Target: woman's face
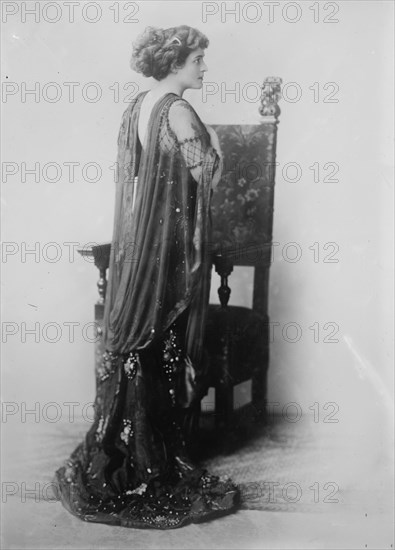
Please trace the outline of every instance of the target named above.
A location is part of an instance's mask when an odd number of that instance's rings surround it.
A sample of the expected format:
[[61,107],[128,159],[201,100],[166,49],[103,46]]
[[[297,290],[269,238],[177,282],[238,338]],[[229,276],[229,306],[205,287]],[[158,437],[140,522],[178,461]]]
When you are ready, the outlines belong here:
[[203,58],[204,58],[204,51],[202,48],[198,48],[190,53],[182,67],[177,69],[176,77],[184,89],[190,88],[199,89],[202,87],[204,72],[208,70]]

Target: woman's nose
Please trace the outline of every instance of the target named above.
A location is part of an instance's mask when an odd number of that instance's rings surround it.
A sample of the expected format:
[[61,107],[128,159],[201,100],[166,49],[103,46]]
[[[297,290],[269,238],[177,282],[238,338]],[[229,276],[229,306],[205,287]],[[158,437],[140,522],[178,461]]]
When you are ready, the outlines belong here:
[[206,72],[207,70],[208,72],[208,68],[207,65],[203,62],[202,71]]

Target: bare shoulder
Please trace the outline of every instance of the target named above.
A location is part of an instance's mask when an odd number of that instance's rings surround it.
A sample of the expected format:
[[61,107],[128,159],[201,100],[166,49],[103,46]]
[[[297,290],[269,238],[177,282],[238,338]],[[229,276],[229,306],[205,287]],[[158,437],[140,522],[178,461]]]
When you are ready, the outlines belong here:
[[190,119],[192,115],[197,117],[197,113],[190,103],[186,100],[182,98],[176,98],[171,104],[169,110],[169,117],[172,117],[174,119],[179,118]]
[[204,126],[195,110],[189,102],[182,98],[178,98],[171,103],[168,116],[170,127],[180,139],[190,134],[191,131],[200,134],[204,132]]

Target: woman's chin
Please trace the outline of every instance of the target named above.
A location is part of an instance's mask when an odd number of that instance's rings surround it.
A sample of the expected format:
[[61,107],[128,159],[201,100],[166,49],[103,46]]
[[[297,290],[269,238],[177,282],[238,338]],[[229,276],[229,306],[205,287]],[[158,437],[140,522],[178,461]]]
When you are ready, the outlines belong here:
[[192,83],[187,86],[188,89],[201,89],[203,84],[203,82],[201,80],[197,80],[199,81]]

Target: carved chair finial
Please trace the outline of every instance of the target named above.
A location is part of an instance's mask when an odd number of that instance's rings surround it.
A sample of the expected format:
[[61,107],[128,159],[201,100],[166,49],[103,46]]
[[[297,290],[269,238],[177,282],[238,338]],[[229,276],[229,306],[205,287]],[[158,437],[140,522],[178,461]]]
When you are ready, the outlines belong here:
[[281,97],[281,89],[282,79],[279,77],[266,77],[262,85],[262,90],[261,105],[259,108],[259,113],[263,116],[273,116],[277,119],[281,111],[278,103]]

